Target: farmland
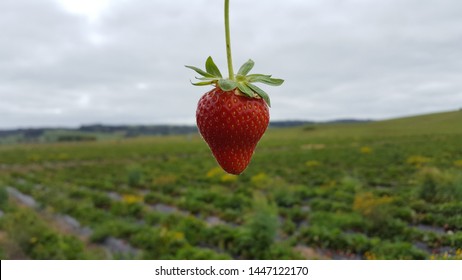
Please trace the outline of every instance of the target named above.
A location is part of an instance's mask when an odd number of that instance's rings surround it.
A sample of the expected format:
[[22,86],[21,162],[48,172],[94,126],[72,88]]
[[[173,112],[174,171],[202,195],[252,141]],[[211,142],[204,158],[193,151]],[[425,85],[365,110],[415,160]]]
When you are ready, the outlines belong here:
[[231,176],[220,170],[199,135],[146,137],[75,143],[0,145],[0,255],[2,259],[462,259],[462,111],[457,111],[376,122],[352,124],[307,125],[299,127],[269,129],[258,146],[252,162],[241,176]]

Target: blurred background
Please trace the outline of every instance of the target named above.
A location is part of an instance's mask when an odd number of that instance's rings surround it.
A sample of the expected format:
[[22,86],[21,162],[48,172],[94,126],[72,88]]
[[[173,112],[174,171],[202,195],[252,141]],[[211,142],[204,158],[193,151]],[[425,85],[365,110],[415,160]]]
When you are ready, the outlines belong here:
[[453,0],[431,1],[404,0],[376,1],[349,0],[307,1],[231,1],[231,34],[235,69],[250,58],[256,63],[253,73],[271,74],[286,81],[280,88],[265,88],[272,99],[270,127],[262,140],[247,171],[237,178],[221,171],[195,127],[195,111],[199,97],[211,88],[192,87],[195,74],[183,65],[203,66],[207,57],[212,56],[223,73],[227,73],[222,1],[72,0],[4,0],[0,1],[0,225],[0,258],[5,259],[392,259],[460,259],[462,255],[462,61],[462,2]]

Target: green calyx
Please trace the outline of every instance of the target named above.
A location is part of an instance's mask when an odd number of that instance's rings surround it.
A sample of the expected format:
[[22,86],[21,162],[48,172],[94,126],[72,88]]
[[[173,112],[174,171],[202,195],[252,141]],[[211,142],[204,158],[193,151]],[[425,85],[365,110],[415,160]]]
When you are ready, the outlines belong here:
[[186,66],[186,67],[195,71],[201,76],[195,78],[200,81],[192,84],[196,86],[200,86],[213,85],[217,86],[224,91],[229,91],[236,90],[241,94],[250,98],[262,98],[271,108],[270,99],[267,93],[259,87],[253,84],[257,82],[273,86],[280,86],[285,80],[273,78],[271,75],[255,74],[248,74],[254,66],[254,62],[250,59],[242,65],[236,75],[227,79],[223,77],[220,71],[210,56],[205,63],[206,71],[193,66]]

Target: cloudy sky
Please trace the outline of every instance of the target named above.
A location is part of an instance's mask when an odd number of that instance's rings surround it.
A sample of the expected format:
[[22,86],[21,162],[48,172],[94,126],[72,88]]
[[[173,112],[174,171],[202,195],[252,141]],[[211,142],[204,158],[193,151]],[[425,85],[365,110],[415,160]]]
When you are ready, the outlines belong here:
[[[202,66],[210,54],[225,74],[226,70],[222,0],[0,0],[0,128],[51,126],[77,126],[83,124],[157,124],[161,123],[194,124],[197,101],[210,88],[190,86],[195,74],[183,65]],[[272,75],[287,80],[281,87],[264,87],[272,98],[271,119],[276,120],[298,119],[309,120],[328,120],[342,118],[367,118],[380,119],[431,112],[454,110],[462,107],[462,1],[455,0],[231,0],[231,28],[234,63],[236,69],[250,57],[257,63],[253,72]]]

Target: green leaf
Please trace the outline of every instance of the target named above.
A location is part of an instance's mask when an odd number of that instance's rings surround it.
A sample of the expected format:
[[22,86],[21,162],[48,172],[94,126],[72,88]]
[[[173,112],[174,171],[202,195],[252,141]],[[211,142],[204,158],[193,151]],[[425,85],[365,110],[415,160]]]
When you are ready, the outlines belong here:
[[271,106],[271,104],[269,96],[267,93],[257,86],[249,83],[246,85],[253,90],[255,92],[267,103],[270,108]]
[[254,98],[254,93],[251,88],[249,88],[246,84],[242,83],[238,83],[238,87],[241,92],[247,96],[251,98]]
[[284,81],[283,79],[270,78],[272,77],[269,75],[265,75],[257,74],[255,75],[251,75],[247,76],[249,82],[258,82],[273,86],[277,86],[281,85]]
[[198,80],[207,81],[216,81],[220,79],[217,77],[194,77]]
[[210,85],[215,83],[215,81],[207,81],[203,82],[193,83],[191,82],[192,85],[199,86],[203,86]]
[[206,70],[207,72],[215,77],[223,78],[222,77],[222,73],[221,75],[220,71],[214,62],[211,56],[209,56],[206,61]]
[[238,74],[243,75],[241,76],[246,76],[254,66],[254,60],[253,62],[250,58],[248,61],[241,66],[238,72]]
[[271,78],[272,75],[256,74],[251,74],[246,76],[249,81],[252,81],[256,79],[263,78]]
[[205,77],[208,77],[213,78],[214,76],[204,71],[199,68],[192,66],[186,66],[188,65],[184,66],[195,71],[199,74]]
[[221,79],[217,81],[220,88],[224,91],[230,91],[235,89],[238,85],[236,82],[228,79]]
[[247,81],[247,77],[239,74],[237,74],[235,78],[236,81],[239,82],[243,82]]

